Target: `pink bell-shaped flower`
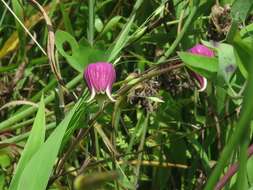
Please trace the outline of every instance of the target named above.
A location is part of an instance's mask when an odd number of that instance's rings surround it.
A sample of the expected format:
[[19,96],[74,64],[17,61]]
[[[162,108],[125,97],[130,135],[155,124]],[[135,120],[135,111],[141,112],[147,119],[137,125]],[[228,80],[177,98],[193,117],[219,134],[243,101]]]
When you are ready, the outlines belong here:
[[111,94],[112,86],[116,79],[116,73],[114,68],[112,64],[111,63],[103,62],[97,62],[88,65],[84,72],[84,79],[85,79],[89,89],[91,93],[91,96],[88,101],[89,102],[94,99],[95,95],[98,94],[102,93],[102,94],[106,93],[106,94],[111,101],[115,101],[112,96]]
[[[214,52],[205,46],[200,44],[198,44],[196,45],[190,49],[189,50],[190,53],[200,55],[209,57],[213,57],[214,56]],[[207,86],[207,79],[204,77],[192,71],[190,72],[191,76],[195,78],[198,82],[200,86],[200,89],[197,91],[201,91],[200,92],[205,90]]]

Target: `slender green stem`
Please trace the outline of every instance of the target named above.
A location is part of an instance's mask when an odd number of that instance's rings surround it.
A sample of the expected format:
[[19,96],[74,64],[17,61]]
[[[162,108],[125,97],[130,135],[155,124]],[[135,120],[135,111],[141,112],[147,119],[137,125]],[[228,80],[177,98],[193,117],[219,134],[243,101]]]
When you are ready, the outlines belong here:
[[[35,118],[31,118],[31,119],[26,120],[15,125],[13,125],[9,128],[7,129],[10,130],[14,130],[25,127],[26,126],[30,125],[34,122]],[[47,114],[46,112],[46,117],[48,117],[52,115],[54,113],[52,112],[48,112]]]
[[95,12],[94,13],[95,9],[94,8],[95,4],[95,0],[89,0],[89,21],[88,40],[91,46],[93,46],[94,42],[94,18]]
[[[55,105],[55,109],[56,123],[59,124],[61,122],[65,115],[64,112],[65,105],[64,96],[63,86],[58,82],[57,88],[55,90],[57,97],[56,95],[55,101],[56,101]],[[55,62],[57,69],[60,74],[61,75],[59,63],[58,53],[56,51],[55,56]]]
[[[12,0],[12,8],[17,17],[19,18],[22,23],[24,23],[24,14],[23,5],[22,1],[14,0]],[[23,29],[17,20],[15,20],[19,39],[19,47],[25,47],[26,43],[26,37],[25,33]],[[20,63],[24,61],[26,52],[25,48],[19,48],[18,58],[18,62]]]
[[[10,118],[0,123],[0,130],[6,129],[7,128],[13,124],[24,119],[25,118],[31,115],[37,111],[37,108],[35,107],[31,107],[27,109],[19,113],[18,113]],[[72,88],[79,83],[82,79],[82,74],[80,74],[77,76],[66,85],[67,88],[70,89]],[[55,93],[52,93],[52,94],[45,98],[45,105],[54,100],[55,96]]]
[[145,120],[142,127],[143,127],[142,135],[140,143],[138,150],[138,151],[142,151],[141,152],[138,156],[138,160],[135,171],[135,181],[134,185],[136,188],[137,190],[137,187],[139,176],[141,163],[143,154],[142,152],[144,147],[144,143],[146,138],[146,136],[148,125],[149,117],[149,113],[147,113]]
[[[18,113],[12,117],[0,123],[0,130],[6,129],[7,128],[13,124],[31,115],[36,112],[37,108],[35,107],[31,107],[27,109]],[[146,79],[150,78],[157,75],[165,73],[177,68],[182,67],[183,66],[179,64],[163,69],[162,69],[155,71],[150,72],[142,76],[133,84],[131,85],[126,85],[126,87],[119,91],[118,95],[122,95],[124,94],[135,85]],[[82,74],[79,74],[79,75],[69,82],[66,86],[66,87],[71,89],[72,88],[79,83],[82,79]],[[45,98],[45,104],[47,104],[52,101],[55,97],[55,95],[53,92],[52,94]]]
[[94,129],[95,140],[96,154],[97,160],[100,160],[100,149],[99,146],[100,148],[99,144],[99,140],[98,135],[96,130]]
[[68,14],[69,14],[70,11],[66,10],[65,5],[64,3],[60,3],[59,6],[60,6],[60,10],[62,14],[64,25],[67,31],[68,32],[73,36],[75,36],[74,31],[71,24],[71,21]]
[[[12,138],[7,139],[2,141],[0,142],[4,144],[5,143],[17,143],[25,139],[30,135],[30,131],[25,133],[24,133],[20,135],[16,136]],[[46,126],[46,130],[48,130],[52,129],[56,127],[56,123],[54,122],[52,123],[51,123]]]
[[[116,134],[118,133],[118,129],[119,123],[121,112],[121,103],[123,99],[124,98],[120,97],[115,104],[114,109],[112,120],[112,127],[113,127],[111,135],[112,136],[111,140],[112,138],[112,143],[113,147],[116,147]],[[114,162],[113,163],[113,167],[116,171],[117,168],[117,165],[116,160],[117,162],[116,156],[113,152],[113,158]],[[116,189],[117,190],[119,189],[119,184],[117,180],[114,181],[114,182]]]
[[123,96],[126,95],[127,90],[128,91],[134,86],[145,80],[153,77],[156,76],[166,73],[174,69],[175,69],[179,68],[183,66],[183,64],[176,64],[178,65],[173,65],[169,67],[163,69],[159,69],[157,70],[151,71],[147,73],[140,75],[142,77],[138,78],[135,78],[130,81],[125,87],[119,90],[117,95],[119,96]]
[[[6,120],[0,123],[0,130],[6,129],[7,128],[13,124],[19,121],[20,121],[26,117],[31,115],[31,114],[35,113],[38,108],[36,107],[29,107],[29,108],[21,112]],[[50,102],[54,99],[55,95],[56,94],[52,94],[46,98],[45,99],[45,104],[49,103]]]
[[[0,26],[2,26],[3,22],[4,19],[7,12],[7,9],[6,6],[2,14],[0,21]],[[9,4],[9,1],[7,1],[7,4]]]
[[108,61],[110,62],[115,59],[121,50],[126,47],[128,42],[129,42],[130,38],[129,33],[134,21],[136,16],[136,12],[143,2],[143,0],[137,0],[135,3],[133,10],[131,13],[127,22],[121,31],[119,35],[116,39],[115,41],[110,48],[110,54],[107,60]]
[[[127,154],[131,153],[134,143],[137,138],[138,130],[139,132],[142,123],[144,119],[144,113],[142,112],[140,112],[139,120],[138,121],[135,127],[134,126],[134,131],[132,135],[131,134],[131,139],[130,139],[128,147],[126,153]],[[121,167],[123,171],[124,171],[127,165],[127,162],[129,158],[127,157],[125,157],[124,160],[124,162],[122,166]]]
[[239,169],[237,177],[236,186],[237,184],[237,189],[248,189],[247,184],[247,167],[248,153],[247,149],[250,142],[250,130],[248,127],[247,132],[244,133],[244,137],[242,138],[240,147],[239,164]]

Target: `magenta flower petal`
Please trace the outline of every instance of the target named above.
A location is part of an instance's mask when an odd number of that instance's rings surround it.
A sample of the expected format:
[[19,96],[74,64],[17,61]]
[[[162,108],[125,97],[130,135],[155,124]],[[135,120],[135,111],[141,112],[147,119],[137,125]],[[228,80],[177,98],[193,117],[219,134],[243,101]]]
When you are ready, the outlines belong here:
[[112,86],[116,79],[116,72],[112,64],[111,63],[103,62],[96,62],[98,63],[93,63],[88,65],[84,72],[84,79],[85,79],[89,89],[91,93],[91,96],[89,100],[87,101],[91,101],[94,98],[96,94],[102,93],[102,94],[106,93],[109,99],[113,101],[115,101],[111,95]]
[[214,56],[214,52],[207,47],[203,45],[199,44],[196,45],[190,49],[189,48],[189,52],[193,53],[194,54],[202,55],[203,56],[212,57]]
[[[214,52],[205,46],[200,44],[198,44],[196,45],[190,49],[188,51],[192,53],[193,54],[201,55],[203,56],[212,57],[214,56]],[[190,75],[193,77],[197,80],[200,86],[199,92],[200,91],[204,91],[206,89],[207,83],[207,79],[204,77],[192,71],[191,70]]]

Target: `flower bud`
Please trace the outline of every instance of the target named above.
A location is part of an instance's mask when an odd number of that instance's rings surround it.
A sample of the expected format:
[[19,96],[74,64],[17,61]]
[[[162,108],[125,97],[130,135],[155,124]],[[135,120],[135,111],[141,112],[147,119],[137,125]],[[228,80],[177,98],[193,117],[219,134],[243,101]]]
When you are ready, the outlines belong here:
[[[200,44],[198,44],[196,45],[190,49],[189,50],[190,53],[209,57],[214,57],[214,52],[205,46]],[[200,89],[197,91],[201,91],[200,92],[205,90],[207,86],[207,79],[204,77],[192,71],[190,72],[191,76],[195,78],[198,82],[200,86]]]
[[84,79],[85,79],[89,89],[91,93],[91,96],[88,101],[89,102],[94,99],[95,95],[98,94],[102,93],[102,94],[106,93],[106,94],[111,101],[115,101],[112,96],[111,94],[112,86],[116,79],[116,73],[114,68],[112,64],[111,63],[103,62],[96,62],[98,63],[93,63],[88,65],[84,72]]

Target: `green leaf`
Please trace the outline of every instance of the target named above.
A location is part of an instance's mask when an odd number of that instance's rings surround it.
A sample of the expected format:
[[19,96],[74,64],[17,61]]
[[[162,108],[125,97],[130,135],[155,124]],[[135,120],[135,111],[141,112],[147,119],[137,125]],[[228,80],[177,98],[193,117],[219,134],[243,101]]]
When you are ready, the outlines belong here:
[[[83,49],[84,52],[82,56],[80,48],[74,37],[72,37],[69,33],[62,31],[60,31],[58,30],[55,35],[55,39],[56,47],[60,54],[65,57],[70,65],[75,69],[80,72],[82,72],[83,68],[84,68],[88,61],[88,57],[86,56],[85,49]],[[64,50],[64,46],[68,44],[70,47],[70,51],[68,52]]]
[[98,32],[101,32],[102,31],[104,26],[103,25],[103,24],[102,20],[98,17],[96,17],[95,20],[95,27]]
[[0,174],[0,189],[4,189],[5,180],[5,176],[2,174]]
[[34,121],[32,129],[26,144],[20,158],[16,169],[9,188],[11,190],[15,190],[17,189],[20,177],[24,169],[30,161],[32,157],[39,149],[44,142],[46,129],[45,126],[45,112],[44,99],[43,95],[42,95],[38,111]]
[[[25,48],[23,48],[26,44],[26,37],[24,29],[22,27],[16,19],[15,21],[19,39],[19,61],[23,61],[23,60],[25,57]],[[24,15],[23,10],[24,4],[23,6],[22,1],[16,0],[12,0],[12,4],[13,10],[15,14],[19,19],[23,24],[24,22]]]
[[116,40],[116,41],[112,47],[111,47],[110,51],[110,55],[108,59],[109,62],[115,59],[119,53],[124,47],[130,38],[129,33],[135,17],[133,16],[126,24],[124,28],[121,32],[119,36]]
[[[246,80],[248,77],[248,73],[244,66],[239,54],[238,55],[238,50],[235,50],[235,56],[237,65],[241,73]],[[241,55],[241,52],[240,53]]]
[[250,36],[252,36],[253,32],[253,23],[252,23],[248,25],[247,26],[242,28],[240,32],[240,34],[242,37],[243,38]]
[[75,179],[74,184],[75,189],[77,190],[92,189],[90,190],[100,189],[99,187],[106,183],[106,182],[117,179],[119,175],[117,172],[113,171],[109,171],[105,172],[98,172],[87,175],[80,175]]
[[239,21],[243,21],[244,22],[247,17],[249,12],[252,8],[253,2],[252,0],[235,0],[232,6],[231,12],[233,20],[234,19],[239,19]]
[[179,57],[181,58],[187,67],[196,72],[202,75],[207,78],[213,78],[215,77],[219,67],[218,64],[218,59],[214,57],[210,57],[195,55],[191,53],[182,52],[178,52]]
[[71,21],[68,14],[69,14],[69,11],[66,10],[65,5],[64,3],[59,3],[60,8],[62,15],[65,29],[71,34],[74,35],[73,27],[72,26]]
[[[230,159],[233,152],[243,140],[247,134],[249,125],[252,118],[253,106],[252,108],[253,85],[253,76],[249,75],[249,79],[244,94],[243,102],[239,120],[236,125],[235,129],[232,135],[223,150],[216,166],[208,180],[204,189],[209,190],[213,189],[219,178],[221,173],[223,172],[228,160]],[[248,69],[249,73],[253,73],[253,68],[252,64],[253,58],[252,54],[253,48],[252,44],[246,44],[242,42],[240,35],[235,35],[230,37],[236,51],[241,52],[243,56],[240,57],[242,60],[243,65],[248,65]],[[245,169],[243,164],[239,166],[239,171],[238,175],[242,175],[240,172],[244,173],[246,169]],[[239,182],[245,182],[240,179],[237,182],[241,188],[243,186]],[[238,190],[238,185],[237,188]]]
[[248,159],[247,164],[247,171],[248,181],[250,186],[253,187],[253,171],[252,173],[253,169],[253,157],[252,156]]
[[218,80],[222,85],[224,82],[229,83],[230,80],[232,76],[236,69],[236,58],[235,58],[233,46],[229,45],[230,44],[221,43],[217,48],[218,55],[219,67],[217,75],[218,76]]
[[230,31],[227,37],[227,41],[234,46],[234,53],[237,65],[241,73],[244,77],[244,78],[248,78],[248,73],[249,65],[244,65],[248,63],[248,61],[247,60],[249,55],[248,54],[245,50],[244,52],[243,49],[250,49],[251,43],[252,45],[252,41],[251,37],[248,37],[243,39],[241,35],[245,35],[244,31],[239,32],[238,28],[238,24],[237,21],[233,21]]
[[[78,44],[73,36],[68,33],[64,31],[59,30],[56,32],[55,39],[56,47],[60,54],[67,59],[68,63],[76,70],[82,73],[87,64],[99,61],[106,61],[107,59],[107,52],[105,51],[99,50],[91,47],[87,44],[82,43]],[[64,50],[65,45],[66,46],[69,45],[70,50]]]
[[20,178],[18,186],[18,190],[45,190],[56,159],[58,153],[61,146],[61,143],[64,136],[66,130],[72,118],[78,110],[83,104],[83,99],[80,99],[78,103],[72,109],[65,118],[56,128],[45,142],[40,148],[34,155],[26,166]]
[[217,110],[219,114],[220,114],[225,106],[224,102],[225,102],[227,95],[227,91],[223,88],[219,86],[216,86],[216,92],[217,90],[216,95]]
[[241,37],[239,32],[237,31],[231,38],[233,46],[234,46],[234,50],[236,58],[237,64],[241,72],[246,79],[248,76],[248,71],[250,68],[250,62],[248,61],[251,56],[252,49],[253,39],[250,37],[243,39]]
[[105,26],[100,35],[102,36],[102,35],[106,33],[110,30],[111,30],[118,24],[122,17],[123,16],[116,16],[114,17],[109,21],[108,22]]
[[0,168],[4,168],[8,167],[11,163],[11,160],[8,154],[9,153],[7,153],[4,151],[0,151]]
[[205,151],[204,147],[193,137],[188,137],[188,139],[190,143],[196,151],[196,153],[199,155],[195,155],[193,156],[197,156],[201,158],[202,159],[200,159],[205,170],[205,172],[207,172],[209,174],[211,170],[209,157],[208,156],[206,152]]

